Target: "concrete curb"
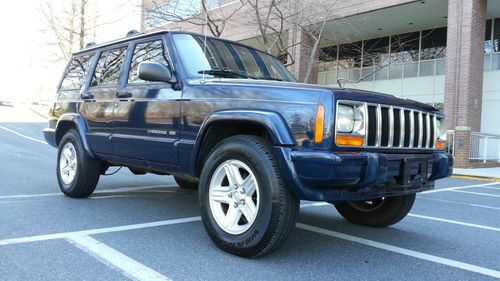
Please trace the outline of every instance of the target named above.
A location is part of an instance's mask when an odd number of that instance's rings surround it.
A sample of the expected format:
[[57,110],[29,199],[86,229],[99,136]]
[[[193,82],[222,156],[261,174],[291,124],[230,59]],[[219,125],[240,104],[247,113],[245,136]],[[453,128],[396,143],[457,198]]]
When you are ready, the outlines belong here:
[[496,177],[488,177],[474,176],[466,175],[454,174],[450,177],[458,179],[474,180],[481,181],[496,182],[500,182],[500,178]]

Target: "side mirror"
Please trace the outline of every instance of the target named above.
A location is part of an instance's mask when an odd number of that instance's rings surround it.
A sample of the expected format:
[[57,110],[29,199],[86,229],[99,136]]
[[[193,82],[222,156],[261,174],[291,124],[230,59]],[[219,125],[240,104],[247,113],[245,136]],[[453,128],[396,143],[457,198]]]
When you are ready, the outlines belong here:
[[154,62],[144,61],[139,64],[138,69],[138,77],[143,80],[155,82],[164,82],[168,83],[172,82],[172,73],[168,67],[160,63]]

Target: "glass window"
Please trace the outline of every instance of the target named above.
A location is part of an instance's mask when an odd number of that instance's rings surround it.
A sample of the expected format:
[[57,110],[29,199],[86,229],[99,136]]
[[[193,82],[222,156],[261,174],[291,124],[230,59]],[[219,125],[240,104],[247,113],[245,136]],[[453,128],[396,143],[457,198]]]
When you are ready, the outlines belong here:
[[494,28],[493,35],[493,45],[492,43],[493,52],[499,52],[500,50],[500,18],[496,18],[493,20],[494,22],[493,30]]
[[228,4],[232,2],[237,2],[234,0],[210,0],[209,3],[209,8],[210,10],[213,9],[220,7],[220,6]]
[[126,46],[102,52],[98,61],[92,82],[92,86],[109,86],[116,85],[119,79],[121,67],[122,65],[126,50]]
[[491,19],[486,21],[485,35],[484,50],[485,53],[489,53],[493,51],[493,42],[491,37],[492,25],[492,21]]
[[254,79],[275,80],[296,81],[293,77],[278,59],[266,53],[261,52],[255,49],[227,41],[211,38],[206,39],[207,44],[204,48],[204,38],[199,36],[195,36],[188,34],[174,34],[174,41],[185,71],[189,77],[202,77],[203,73],[208,76],[228,78],[247,78]]
[[443,28],[439,28],[428,30],[422,31],[421,53],[420,55],[422,60],[437,59],[445,57],[446,53],[446,45],[447,31],[446,27],[441,27]]
[[418,76],[418,62],[412,62],[404,64],[404,77],[406,78],[410,77],[414,77]]
[[402,78],[403,72],[403,65],[401,64],[393,64],[389,66],[389,79],[398,79]]
[[391,36],[391,57],[390,59],[391,63],[397,63],[414,62],[418,61],[418,52],[419,48],[420,32],[411,32],[413,33],[408,33],[397,35]]
[[357,42],[345,44],[339,46],[339,58],[338,63],[341,69],[342,68],[348,68],[361,67],[361,55],[362,45],[361,41]]
[[[157,27],[173,22],[180,21],[191,16],[200,12],[201,4],[201,0],[169,0],[168,2],[162,5],[157,5],[153,3],[154,7],[146,11],[145,18],[146,28],[150,29]],[[216,0],[212,0],[211,2]]]
[[434,69],[435,61],[433,60],[429,61],[422,61],[420,64],[420,76],[427,76],[434,75]]
[[67,90],[80,89],[83,85],[84,80],[88,70],[90,66],[90,62],[94,54],[90,54],[82,56],[73,58],[69,66],[64,79],[61,85],[61,90]]
[[334,61],[337,59],[337,54],[338,46],[330,46],[328,47],[320,48],[319,53],[319,61],[323,62],[327,62]]
[[169,66],[165,49],[162,40],[158,38],[158,40],[137,44],[134,49],[134,53],[132,59],[128,75],[128,83],[136,83],[147,82],[138,78],[137,71],[140,63],[144,61],[156,62]]
[[491,69],[494,70],[499,70],[500,68],[500,54],[493,54],[492,60],[492,64]]
[[444,75],[446,70],[446,59],[444,58],[436,61],[436,75]]
[[372,39],[364,41],[363,52],[363,67],[370,66],[381,66],[386,64],[389,51],[389,37],[384,37],[380,38]]

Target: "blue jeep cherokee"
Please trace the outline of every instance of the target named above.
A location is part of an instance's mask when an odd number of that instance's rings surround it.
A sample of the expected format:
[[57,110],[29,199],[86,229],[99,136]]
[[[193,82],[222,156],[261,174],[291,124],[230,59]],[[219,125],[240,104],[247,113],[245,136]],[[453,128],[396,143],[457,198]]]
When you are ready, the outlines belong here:
[[414,203],[415,193],[433,188],[435,180],[450,176],[453,159],[445,153],[445,135],[443,114],[429,105],[389,95],[350,89],[330,88],[296,83],[295,79],[275,57],[240,43],[183,32],[162,31],[148,34],[136,34],[108,43],[90,46],[74,54],[66,67],[58,89],[57,100],[50,112],[49,127],[43,131],[47,142],[58,149],[57,176],[60,188],[66,196],[82,198],[92,194],[100,177],[110,166],[126,166],[135,174],[154,173],[173,176],[181,188],[198,188],[203,224],[211,240],[222,249],[238,256],[255,257],[269,253],[282,246],[295,224],[300,200],[326,201],[332,203],[343,217],[354,223],[376,227],[390,226],[405,217]]

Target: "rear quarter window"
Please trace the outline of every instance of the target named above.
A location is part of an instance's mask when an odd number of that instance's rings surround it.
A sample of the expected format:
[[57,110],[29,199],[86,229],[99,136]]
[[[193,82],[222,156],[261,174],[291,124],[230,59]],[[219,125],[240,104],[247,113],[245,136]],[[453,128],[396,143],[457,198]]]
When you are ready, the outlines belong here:
[[70,62],[64,78],[61,85],[60,90],[73,90],[80,89],[83,85],[84,81],[89,69],[91,60],[94,54],[88,54],[83,56],[73,57]]

